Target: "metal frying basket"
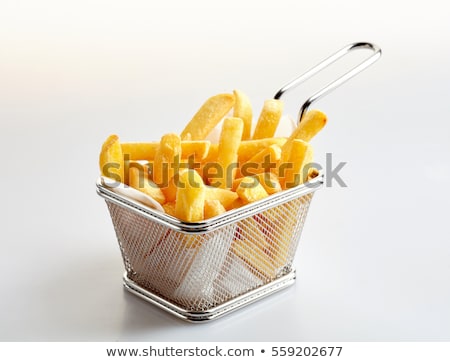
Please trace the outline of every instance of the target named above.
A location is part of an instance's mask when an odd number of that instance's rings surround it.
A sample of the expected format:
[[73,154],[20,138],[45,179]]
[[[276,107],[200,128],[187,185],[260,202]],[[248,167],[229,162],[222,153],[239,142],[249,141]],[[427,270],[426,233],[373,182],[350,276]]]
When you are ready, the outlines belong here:
[[[313,193],[324,184],[322,174],[307,183],[272,195],[264,199],[201,222],[187,223],[146,206],[115,191],[98,180],[97,193],[105,199],[112,219],[126,270],[123,279],[126,289],[153,304],[183,319],[193,322],[201,322],[215,319],[293,284],[295,280],[295,271],[292,264]],[[381,49],[371,43],[354,43],[342,49],[283,87],[276,93],[275,98],[280,98],[283,94],[354,49],[367,48],[374,53],[366,60],[310,97],[301,107],[298,118],[299,122],[308,108],[313,102],[345,82],[377,60],[381,54]]]

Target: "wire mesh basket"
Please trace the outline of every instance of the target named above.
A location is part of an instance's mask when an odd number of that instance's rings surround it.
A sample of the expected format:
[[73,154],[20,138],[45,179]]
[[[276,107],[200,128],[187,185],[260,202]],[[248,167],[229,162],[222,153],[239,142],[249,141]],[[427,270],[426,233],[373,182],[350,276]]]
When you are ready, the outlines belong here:
[[[307,214],[314,192],[323,185],[324,176],[321,174],[307,183],[272,195],[264,199],[201,222],[187,223],[151,208],[122,194],[118,194],[99,179],[97,183],[97,193],[104,198],[108,207],[122,255],[125,268],[123,280],[127,290],[177,316],[192,322],[201,322],[215,319],[293,284],[295,280],[295,270],[292,265]],[[375,53],[364,62],[315,94],[303,104],[299,114],[299,121],[311,103],[344,82],[375,61],[380,56],[380,49],[369,43],[355,43],[346,47],[278,91],[275,98],[280,98],[284,92],[296,86],[353,49],[368,48]]]
[[125,286],[132,292],[184,318],[195,321],[209,320],[291,284],[295,276],[292,263],[306,216],[314,191],[322,185],[323,177],[319,176],[308,184],[272,195],[265,199],[199,223],[186,223],[115,193],[99,181],[97,185],[99,194],[106,200],[120,247],[126,271],[124,277]]

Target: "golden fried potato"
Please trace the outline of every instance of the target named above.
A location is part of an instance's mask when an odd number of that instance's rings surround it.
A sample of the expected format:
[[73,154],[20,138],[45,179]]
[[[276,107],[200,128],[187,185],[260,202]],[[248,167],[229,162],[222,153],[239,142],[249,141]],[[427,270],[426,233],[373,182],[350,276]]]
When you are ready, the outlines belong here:
[[281,148],[278,144],[274,144],[270,146],[263,149],[247,161],[241,165],[236,174],[236,177],[249,176],[265,172],[276,172],[277,164],[281,157]]
[[237,186],[236,192],[241,200],[246,204],[257,201],[264,198],[268,196],[268,193],[260,183],[257,177],[248,176],[241,179],[242,180],[238,187]]
[[263,149],[275,144],[279,146],[283,146],[287,139],[283,137],[279,137],[275,138],[267,138],[255,140],[250,140],[242,141],[239,147],[238,154],[238,160],[240,164],[241,164],[247,161]]
[[255,128],[253,136],[253,140],[273,137],[277,128],[283,112],[284,105],[281,100],[269,99],[264,102],[264,105]]
[[219,200],[205,200],[204,211],[204,218],[207,219],[217,216],[226,212],[226,210]]
[[176,134],[170,133],[172,134],[167,134],[162,137],[158,148],[155,155],[153,174],[153,181],[158,185],[166,187],[170,180],[179,169],[179,164],[181,157],[181,142],[180,137]]
[[[154,160],[158,149],[160,145],[160,142],[150,142],[146,143],[121,143],[123,154],[128,155],[128,159],[133,160]],[[186,159],[190,156],[194,156],[195,160],[201,161],[208,155],[209,149],[211,142],[207,140],[199,140],[195,141],[181,141],[181,158]]]
[[307,180],[308,174],[308,165],[313,161],[313,150],[310,144],[302,140],[295,139],[292,143],[288,157],[282,157],[283,161],[286,158],[288,163],[280,164],[278,173],[282,185],[284,189],[294,187],[303,183]]
[[124,160],[121,146],[117,135],[110,135],[103,144],[101,150],[99,157],[99,164],[100,170],[102,175],[121,183],[125,183],[124,174]]
[[185,169],[180,172],[177,188],[175,213],[177,218],[187,222],[194,222],[204,220],[205,187],[205,186],[201,177],[195,170]]
[[226,210],[230,210],[239,208],[245,205],[246,204],[243,200],[238,197],[232,204],[230,204],[228,209]]
[[176,200],[177,186],[177,182],[178,174],[176,174],[169,180],[168,185],[161,188],[161,189],[165,196],[166,200],[166,202],[171,202]]
[[183,159],[187,159],[192,156],[196,161],[200,161],[206,158],[207,154],[208,155],[211,142],[207,140],[195,140],[191,141],[182,141],[181,146],[182,150],[181,155]]
[[211,185],[220,188],[227,188],[231,189],[238,165],[238,151],[242,136],[243,128],[243,121],[239,118],[229,117],[224,120],[219,142],[218,155],[217,161],[219,174],[211,180]]
[[[313,153],[309,142],[327,123],[327,116],[317,109],[307,112],[300,123],[288,138],[274,136],[283,112],[283,101],[271,99],[265,101],[252,137],[251,133],[253,112],[249,98],[241,90],[235,90],[231,93],[218,94],[206,100],[179,136],[173,133],[164,135],[159,142],[133,143],[120,143],[117,135],[110,135],[102,146],[99,159],[100,170],[102,175],[131,186],[145,193],[160,203],[168,214],[187,222],[197,222],[262,199],[284,189],[293,187],[313,179],[319,175],[319,171],[312,167]],[[263,250],[277,259],[284,260],[287,252],[269,240]],[[260,216],[259,232],[268,235],[268,225],[276,227],[270,212],[267,217]],[[218,144],[213,144],[205,139],[223,119],[223,124]],[[186,247],[198,246],[198,237],[179,238]],[[260,273],[268,276],[273,274],[267,270]],[[240,248],[242,241],[236,241],[236,249]],[[233,117],[226,116],[233,107]],[[276,267],[280,263],[275,262],[270,268]],[[252,263],[260,263],[255,258]]]
[[181,135],[181,139],[185,140],[188,139],[188,133],[191,140],[202,140],[206,138],[213,129],[228,112],[230,111],[234,104],[234,94],[218,94],[208,99],[201,107],[186,126]]
[[122,150],[124,155],[127,155],[127,158],[131,160],[154,160],[156,153],[160,143],[158,142],[139,143],[121,143]]
[[311,110],[306,113],[297,127],[292,133],[285,143],[282,148],[283,152],[289,154],[291,145],[295,139],[299,139],[308,142],[325,126],[327,122],[327,118],[325,114],[318,110]]
[[233,117],[240,118],[243,120],[244,127],[243,130],[242,140],[247,140],[251,139],[252,121],[252,107],[249,99],[246,94],[238,90],[234,90],[235,102],[233,112]]
[[223,189],[209,186],[205,186],[205,199],[208,200],[217,200],[223,205],[226,210],[230,210],[233,204],[239,197],[237,193],[227,189]]
[[269,172],[266,172],[258,174],[254,176],[257,177],[259,182],[264,188],[269,195],[276,193],[282,190],[282,188],[279,180],[276,174]]

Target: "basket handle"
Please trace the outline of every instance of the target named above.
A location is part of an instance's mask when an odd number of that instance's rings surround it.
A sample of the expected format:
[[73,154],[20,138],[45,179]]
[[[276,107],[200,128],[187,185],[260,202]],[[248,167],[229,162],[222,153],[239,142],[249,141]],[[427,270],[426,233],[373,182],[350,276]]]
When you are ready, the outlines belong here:
[[327,58],[303,74],[286,84],[278,90],[273,99],[280,99],[284,93],[298,86],[320,71],[352,51],[358,49],[368,49],[373,51],[373,54],[368,58],[334,81],[330,83],[315,93],[304,102],[300,109],[298,116],[298,124],[302,119],[302,118],[312,103],[319,99],[341,85],[378,60],[381,55],[381,48],[380,48],[374,44],[366,42],[356,42],[348,45]]

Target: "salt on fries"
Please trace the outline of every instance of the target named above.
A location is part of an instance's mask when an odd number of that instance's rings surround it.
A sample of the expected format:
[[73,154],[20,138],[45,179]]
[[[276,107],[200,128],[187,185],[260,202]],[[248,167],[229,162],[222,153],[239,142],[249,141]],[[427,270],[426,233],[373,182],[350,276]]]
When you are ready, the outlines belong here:
[[[283,114],[283,101],[271,99],[265,101],[252,134],[252,124],[253,110],[249,99],[246,94],[239,90],[235,90],[231,93],[219,94],[209,98],[196,113],[180,134],[171,133],[164,135],[159,142],[121,143],[116,135],[109,136],[102,146],[99,161],[101,174],[141,191],[160,203],[167,214],[187,222],[196,222],[223,214],[228,211],[264,198],[281,190],[297,186],[318,176],[318,171],[310,166],[313,160],[313,151],[309,141],[326,125],[327,117],[323,112],[316,110],[307,112],[298,126],[289,137],[274,137],[278,125]],[[223,119],[223,124],[218,144],[205,139]],[[235,247],[239,254],[243,254],[238,242]],[[261,272],[266,274],[265,266],[260,266]]]

